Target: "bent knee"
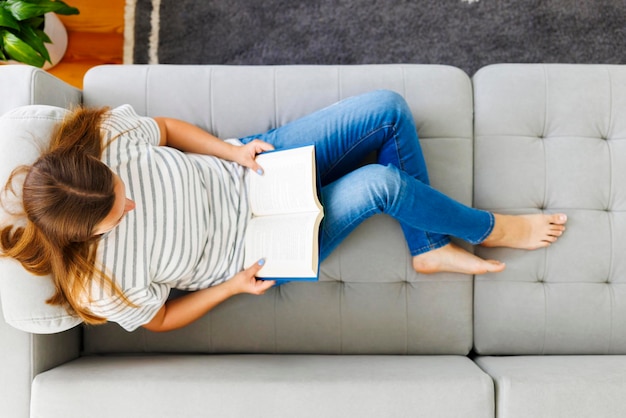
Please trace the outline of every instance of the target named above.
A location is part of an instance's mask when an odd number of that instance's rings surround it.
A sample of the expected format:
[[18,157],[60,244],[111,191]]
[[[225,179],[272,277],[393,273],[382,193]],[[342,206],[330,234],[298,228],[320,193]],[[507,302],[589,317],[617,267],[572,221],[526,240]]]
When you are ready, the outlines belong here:
[[402,95],[392,90],[378,90],[371,92],[373,101],[381,113],[386,113],[390,112],[397,115],[401,118],[409,116],[412,117],[412,113],[406,101]]
[[370,164],[364,166],[357,170],[364,181],[371,190],[375,190],[379,195],[395,195],[401,191],[403,182],[401,171],[396,167],[392,165]]
[[380,90],[376,90],[369,93],[372,97],[381,107],[388,108],[402,108],[407,107],[406,101],[402,95],[396,92],[391,90],[382,89]]

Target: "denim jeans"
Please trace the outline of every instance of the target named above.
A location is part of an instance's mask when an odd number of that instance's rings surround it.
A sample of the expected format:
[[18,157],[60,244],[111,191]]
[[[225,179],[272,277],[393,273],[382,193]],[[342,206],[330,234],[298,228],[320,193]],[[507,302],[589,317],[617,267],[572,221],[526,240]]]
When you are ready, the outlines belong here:
[[[256,138],[272,144],[276,149],[315,144],[316,158],[322,188],[321,193],[325,214],[322,231],[321,260],[325,259],[361,222],[374,215],[384,213],[396,219],[402,228],[410,253],[414,256],[444,246],[450,242],[451,235],[474,244],[480,243],[491,233],[494,223],[493,214],[463,205],[429,186],[428,174],[411,111],[402,96],[390,91],[380,90],[349,98],[263,134],[254,135],[240,139],[245,144]],[[373,151],[377,151],[377,163],[363,166],[362,162]]]

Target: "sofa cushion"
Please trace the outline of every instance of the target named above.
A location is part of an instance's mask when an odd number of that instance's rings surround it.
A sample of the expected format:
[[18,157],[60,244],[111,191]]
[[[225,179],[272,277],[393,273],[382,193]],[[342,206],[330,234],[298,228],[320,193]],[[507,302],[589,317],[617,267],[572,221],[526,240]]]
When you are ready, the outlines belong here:
[[85,357],[41,374],[34,379],[31,415],[40,418],[83,418],[88,410],[90,418],[127,416],[138,417],[198,417],[202,416],[231,417],[388,417],[447,417],[486,418],[494,416],[494,392],[492,380],[467,358],[451,356],[259,356],[205,356]]
[[[55,333],[71,328],[80,323],[80,319],[68,314],[64,308],[44,303],[54,292],[54,286],[49,276],[41,277],[35,276],[26,271],[17,261],[0,257],[0,294],[4,316],[7,323],[21,330],[38,333]],[[0,185],[4,186],[11,172],[19,165],[32,164],[47,146],[54,126],[63,119],[67,112],[65,109],[43,105],[32,105],[17,108],[0,117]],[[3,224],[13,218],[4,209],[1,213]],[[21,204],[17,203],[6,208],[11,212],[19,211]]]
[[622,66],[564,65],[497,65],[482,69],[474,77],[475,99],[475,205],[480,208],[509,213],[565,212],[569,218],[565,233],[555,245],[536,251],[480,248],[477,252],[484,257],[500,259],[508,264],[503,274],[478,276],[475,283],[475,348],[481,354],[625,354],[626,348],[626,236],[623,232],[626,227],[626,117],[626,68]]
[[[285,353],[402,354],[468,354],[472,344],[472,276],[456,274],[419,275],[412,270],[410,256],[401,230],[396,222],[386,216],[376,216],[360,227],[322,264],[320,283],[290,283],[274,289],[259,297],[240,295],[219,306],[199,321],[179,331],[167,335],[151,333],[141,329],[129,335],[114,325],[86,329],[85,348],[90,353],[125,352]],[[471,203],[472,175],[472,91],[469,77],[457,68],[431,65],[305,66],[102,66],[90,70],[84,81],[85,104],[97,106],[129,103],[143,115],[179,117],[224,138],[252,135],[276,127],[347,97],[375,89],[391,89],[403,95],[412,109],[434,187],[467,204]]]
[[626,356],[517,356],[513,357],[478,357],[476,363],[494,379],[496,387],[496,416],[504,418],[547,418],[622,417],[626,408],[626,399],[623,395],[626,391]]

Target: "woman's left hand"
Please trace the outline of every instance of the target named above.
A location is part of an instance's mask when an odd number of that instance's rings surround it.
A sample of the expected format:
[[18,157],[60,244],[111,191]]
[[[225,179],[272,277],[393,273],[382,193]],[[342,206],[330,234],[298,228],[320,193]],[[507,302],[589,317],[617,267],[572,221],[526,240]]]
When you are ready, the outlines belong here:
[[263,294],[270,288],[275,285],[275,281],[271,280],[257,280],[256,275],[265,263],[264,258],[246,269],[241,271],[230,279],[223,283],[224,285],[229,287],[232,294],[234,295],[242,293],[247,293],[257,295]]
[[263,169],[256,161],[256,156],[261,153],[266,151],[270,151],[274,149],[272,145],[259,139],[255,139],[247,144],[237,148],[234,161],[243,166],[251,169],[259,174],[263,174]]

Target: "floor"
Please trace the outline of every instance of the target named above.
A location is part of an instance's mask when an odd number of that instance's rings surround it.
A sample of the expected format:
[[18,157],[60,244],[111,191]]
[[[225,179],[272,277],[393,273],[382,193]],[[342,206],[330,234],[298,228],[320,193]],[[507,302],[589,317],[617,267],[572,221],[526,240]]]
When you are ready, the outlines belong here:
[[119,64],[123,63],[124,25],[124,10],[125,0],[108,0],[104,2],[89,0],[65,0],[66,3],[79,9],[80,14],[72,16],[59,16],[65,25],[68,32],[68,48],[65,56],[61,62],[52,68],[48,72],[78,88],[82,88],[83,75],[93,66],[104,64]]

